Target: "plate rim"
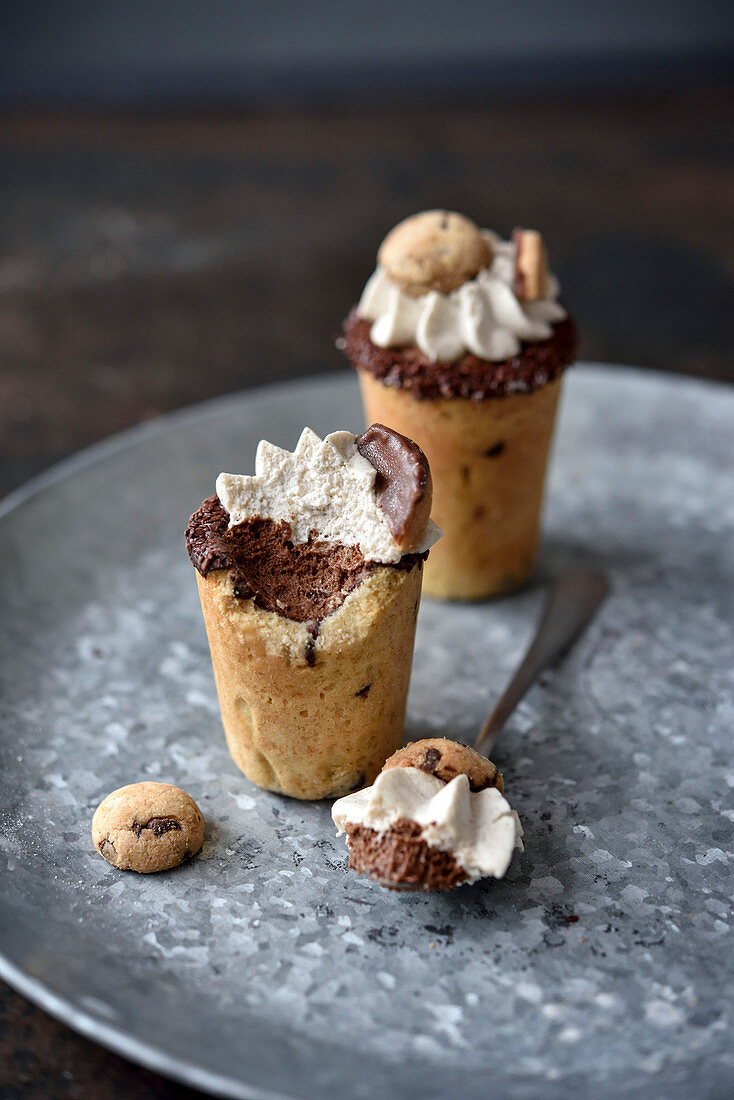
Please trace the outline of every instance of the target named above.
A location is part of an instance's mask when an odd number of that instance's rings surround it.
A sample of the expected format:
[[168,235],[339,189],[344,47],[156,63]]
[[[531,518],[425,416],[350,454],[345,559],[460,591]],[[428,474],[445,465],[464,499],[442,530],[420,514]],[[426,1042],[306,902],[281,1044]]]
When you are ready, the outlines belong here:
[[49,986],[12,963],[4,953],[0,951],[0,980],[72,1031],[125,1059],[184,1085],[196,1088],[216,1096],[238,1100],[298,1100],[293,1094],[263,1089],[205,1069],[195,1063],[175,1059],[161,1048],[138,1039],[121,1026],[112,1025],[73,1004],[68,998],[54,993]]

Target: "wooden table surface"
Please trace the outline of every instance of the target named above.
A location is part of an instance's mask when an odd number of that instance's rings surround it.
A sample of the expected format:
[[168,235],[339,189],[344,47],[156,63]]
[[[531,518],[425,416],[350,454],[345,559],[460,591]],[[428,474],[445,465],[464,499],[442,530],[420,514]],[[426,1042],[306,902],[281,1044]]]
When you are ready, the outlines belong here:
[[[458,209],[505,234],[519,223],[543,229],[567,301],[580,323],[583,358],[628,363],[734,382],[734,90],[717,86],[628,96],[503,101],[495,106],[248,115],[233,113],[199,116],[21,116],[6,118],[0,136],[0,494],[8,492],[61,458],[110,434],[177,407],[254,384],[344,368],[332,338],[372,269],[377,245],[390,225],[415,210],[437,206]],[[56,1022],[6,987],[0,987],[0,1097],[179,1097],[199,1095],[107,1053]]]

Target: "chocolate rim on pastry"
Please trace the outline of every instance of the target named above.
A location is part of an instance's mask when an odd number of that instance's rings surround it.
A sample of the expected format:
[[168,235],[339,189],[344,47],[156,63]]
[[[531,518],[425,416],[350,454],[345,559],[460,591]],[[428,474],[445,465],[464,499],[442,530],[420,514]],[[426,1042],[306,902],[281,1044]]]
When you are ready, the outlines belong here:
[[553,334],[546,340],[523,343],[519,353],[501,362],[490,362],[468,352],[455,362],[445,363],[432,360],[416,347],[379,347],[370,340],[371,321],[360,318],[355,306],[344,323],[342,348],[353,365],[368,371],[386,385],[409,392],[415,398],[428,400],[460,398],[481,401],[521,393],[531,393],[557,378],[575,361],[578,345],[578,336],[575,322],[569,317],[553,325]]

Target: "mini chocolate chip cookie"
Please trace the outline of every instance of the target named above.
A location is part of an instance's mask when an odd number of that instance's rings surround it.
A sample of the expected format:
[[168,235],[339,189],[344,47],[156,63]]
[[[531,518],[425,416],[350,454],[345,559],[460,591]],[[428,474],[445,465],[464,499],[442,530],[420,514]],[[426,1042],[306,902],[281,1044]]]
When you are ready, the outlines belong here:
[[390,231],[379,249],[378,260],[391,281],[410,296],[419,297],[433,290],[447,295],[473,278],[492,262],[492,249],[488,240],[471,220],[457,213],[432,209],[407,218]]
[[119,869],[150,873],[171,869],[199,851],[204,839],[204,821],[200,809],[189,795],[173,785],[146,781],[125,786],[114,791],[103,800],[95,812],[92,823],[92,836],[95,847],[108,862]]
[[491,787],[496,787],[500,793],[504,792],[503,777],[494,764],[476,750],[446,738],[430,738],[410,743],[392,755],[386,762],[382,770],[397,767],[414,767],[433,775],[447,784],[459,774],[467,774],[471,791],[479,791]]

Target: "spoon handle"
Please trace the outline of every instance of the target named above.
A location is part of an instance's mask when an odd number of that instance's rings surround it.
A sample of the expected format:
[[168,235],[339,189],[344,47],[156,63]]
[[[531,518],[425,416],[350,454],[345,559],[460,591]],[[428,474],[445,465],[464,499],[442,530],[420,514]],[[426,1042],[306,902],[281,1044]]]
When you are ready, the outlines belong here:
[[608,583],[602,574],[586,570],[576,570],[563,575],[555,581],[549,592],[535,636],[520,665],[481,730],[474,747],[488,756],[494,746],[501,731],[510,715],[543,670],[565,654],[590,620],[608,592]]

